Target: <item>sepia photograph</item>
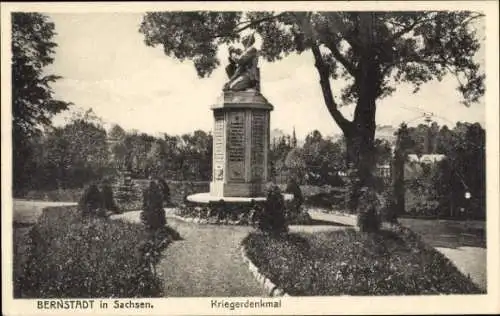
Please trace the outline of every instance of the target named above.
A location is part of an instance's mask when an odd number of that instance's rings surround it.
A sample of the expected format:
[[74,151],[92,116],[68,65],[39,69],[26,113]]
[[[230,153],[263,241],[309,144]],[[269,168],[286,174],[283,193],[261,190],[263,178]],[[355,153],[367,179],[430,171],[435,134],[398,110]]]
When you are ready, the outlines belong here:
[[[2,68],[2,106],[2,201],[2,250],[10,259],[2,259],[3,297],[10,301],[6,315],[83,313],[136,314],[310,314],[381,313],[380,305],[395,304],[386,313],[409,311],[399,300],[412,299],[414,307],[437,315],[441,298],[452,311],[473,311],[500,312],[498,262],[498,12],[498,2],[464,2],[456,7],[396,3],[341,2],[334,4],[296,2],[270,5],[257,2],[213,3],[205,7],[196,2],[142,6],[114,3],[101,7],[83,3],[59,7],[55,4],[2,6]],[[328,303],[328,299],[345,299],[363,302],[364,311]]]

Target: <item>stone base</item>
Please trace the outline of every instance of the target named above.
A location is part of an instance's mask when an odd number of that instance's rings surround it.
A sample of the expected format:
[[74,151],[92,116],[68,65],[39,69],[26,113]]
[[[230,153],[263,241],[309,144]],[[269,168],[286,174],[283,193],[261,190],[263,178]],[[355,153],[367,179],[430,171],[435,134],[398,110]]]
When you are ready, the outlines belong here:
[[[262,207],[266,200],[265,196],[255,197],[216,197],[207,192],[190,195],[187,198],[186,204],[178,208],[176,216],[185,220],[197,223],[225,225],[255,225],[257,222],[255,204],[259,204]],[[282,194],[285,200],[285,204],[293,200],[293,194]]]
[[[252,203],[252,201],[259,202],[266,202],[266,196],[250,197],[227,197],[215,196],[208,192],[204,193],[199,193],[187,196],[187,201],[194,203],[204,204],[221,202],[222,201],[226,203]],[[289,201],[293,200],[293,195],[285,193],[283,196],[285,201]]]
[[264,196],[265,188],[263,183],[234,183],[214,182],[210,182],[210,195],[218,197],[248,197],[250,198],[255,197]]

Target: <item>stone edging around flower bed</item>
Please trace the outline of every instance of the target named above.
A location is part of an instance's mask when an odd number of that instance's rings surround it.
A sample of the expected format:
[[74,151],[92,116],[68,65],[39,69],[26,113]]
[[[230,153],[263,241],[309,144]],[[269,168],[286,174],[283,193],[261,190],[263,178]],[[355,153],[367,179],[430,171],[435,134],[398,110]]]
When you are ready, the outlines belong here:
[[241,244],[240,249],[242,258],[245,264],[248,264],[249,270],[251,271],[255,278],[268,294],[269,296],[274,297],[285,297],[290,295],[273,283],[270,279],[266,278],[263,274],[259,272],[259,268],[248,258],[245,247]]
[[166,217],[169,218],[177,219],[177,220],[189,223],[215,225],[249,225],[247,224],[243,224],[238,222],[226,220],[227,221],[220,221],[212,222],[206,219],[197,218],[189,217],[183,217],[176,214],[166,214]]

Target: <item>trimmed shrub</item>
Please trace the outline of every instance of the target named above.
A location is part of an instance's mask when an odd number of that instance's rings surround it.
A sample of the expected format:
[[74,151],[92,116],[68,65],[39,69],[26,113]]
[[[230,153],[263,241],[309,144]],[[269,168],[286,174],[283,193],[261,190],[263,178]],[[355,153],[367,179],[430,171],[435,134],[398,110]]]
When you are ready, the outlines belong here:
[[279,187],[274,185],[270,187],[267,193],[267,199],[264,206],[264,210],[261,212],[259,221],[258,226],[261,231],[275,235],[286,233],[288,230],[285,217],[285,204],[283,196]]
[[102,196],[96,184],[91,184],[84,192],[79,202],[79,209],[83,216],[97,215],[99,211],[103,206]]
[[391,223],[397,223],[399,212],[392,193],[388,192],[385,192],[384,195],[385,204],[383,208],[382,206],[381,213],[381,221],[385,221]]
[[288,183],[285,192],[288,193],[293,194],[294,197],[294,201],[299,209],[302,204],[303,204],[304,200],[302,192],[300,188],[300,187],[295,179],[291,179]]
[[310,223],[311,219],[306,209],[303,208],[304,198],[301,189],[296,180],[292,178],[288,183],[285,192],[293,195],[293,201],[285,202],[286,208],[286,218],[289,224],[306,224]]
[[119,213],[120,212],[118,207],[115,202],[112,189],[110,185],[108,184],[103,184],[101,190],[102,199],[103,207],[106,211],[107,210],[111,211],[115,213]]
[[158,183],[161,189],[163,196],[163,202],[165,206],[170,206],[171,204],[170,191],[169,187],[167,183],[164,179],[160,178],[158,179]]
[[381,204],[378,196],[374,189],[367,187],[363,187],[360,192],[360,194],[357,205],[358,222],[357,224],[362,232],[375,232],[379,231],[381,225],[380,212],[381,208]]
[[143,209],[140,216],[142,221],[149,229],[154,230],[164,227],[166,224],[166,216],[165,211],[163,208],[163,195],[160,187],[156,181],[151,181],[148,188],[144,191],[143,198]]

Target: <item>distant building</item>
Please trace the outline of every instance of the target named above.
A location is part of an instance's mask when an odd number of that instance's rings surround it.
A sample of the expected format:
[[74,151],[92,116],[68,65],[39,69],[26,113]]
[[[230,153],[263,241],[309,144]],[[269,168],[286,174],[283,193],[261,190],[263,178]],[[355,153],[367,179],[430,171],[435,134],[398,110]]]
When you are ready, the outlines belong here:
[[424,155],[420,158],[420,162],[429,164],[431,163],[435,163],[443,160],[446,156],[442,154],[426,154],[428,155]]
[[414,154],[409,154],[408,157],[408,161],[411,162],[427,164],[432,164],[443,160],[446,156],[442,154],[426,154],[422,155],[419,159],[418,155]]
[[427,166],[433,165],[438,162],[443,160],[446,156],[442,154],[426,154],[419,157],[415,154],[409,154],[408,157],[408,161],[404,167],[404,174],[405,180],[417,179],[423,176],[426,165]]
[[378,176],[385,179],[390,179],[391,177],[391,167],[389,164],[386,164],[382,165],[377,165],[376,172],[377,176]]

